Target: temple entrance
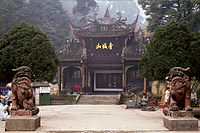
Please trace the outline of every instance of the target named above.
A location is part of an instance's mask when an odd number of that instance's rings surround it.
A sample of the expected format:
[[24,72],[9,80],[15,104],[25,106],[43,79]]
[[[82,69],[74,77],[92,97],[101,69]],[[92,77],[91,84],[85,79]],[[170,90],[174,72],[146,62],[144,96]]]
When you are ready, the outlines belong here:
[[63,91],[73,91],[74,86],[77,84],[81,87],[82,87],[82,77],[81,70],[79,68],[73,67],[67,67],[69,68],[65,68],[63,71]]
[[94,90],[97,91],[121,91],[123,90],[122,83],[122,72],[120,71],[96,71],[94,74]]

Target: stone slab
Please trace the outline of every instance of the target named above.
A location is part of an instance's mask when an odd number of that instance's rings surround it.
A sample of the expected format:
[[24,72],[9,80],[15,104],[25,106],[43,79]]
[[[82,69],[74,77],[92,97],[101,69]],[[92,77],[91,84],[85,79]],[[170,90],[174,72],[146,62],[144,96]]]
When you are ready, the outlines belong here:
[[41,120],[40,116],[34,115],[36,116],[11,116],[10,118],[6,119],[5,124],[5,131],[33,131],[37,129],[39,126],[40,128],[40,124]]
[[198,129],[198,119],[191,117],[180,117],[174,118],[167,116],[166,115],[163,119],[164,123],[164,126],[168,128],[169,130],[176,131],[197,131]]

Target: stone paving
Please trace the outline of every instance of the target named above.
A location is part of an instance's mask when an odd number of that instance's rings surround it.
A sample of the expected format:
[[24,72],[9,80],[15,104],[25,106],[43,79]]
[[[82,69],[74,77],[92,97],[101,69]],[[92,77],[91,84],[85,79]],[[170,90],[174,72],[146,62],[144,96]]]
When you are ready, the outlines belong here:
[[[155,111],[142,111],[139,109],[125,109],[125,105],[59,105],[55,106],[39,106],[40,110],[39,116],[41,116],[41,127],[33,132],[39,132],[62,133],[90,133],[94,132],[101,133],[105,132],[108,133],[126,133],[141,132],[152,132],[150,133],[157,132],[155,133],[164,132],[176,133],[169,130],[163,126],[163,114],[161,110]],[[5,122],[0,120],[0,132],[4,132]],[[200,119],[199,121],[199,131],[186,131],[185,133],[200,133]]]

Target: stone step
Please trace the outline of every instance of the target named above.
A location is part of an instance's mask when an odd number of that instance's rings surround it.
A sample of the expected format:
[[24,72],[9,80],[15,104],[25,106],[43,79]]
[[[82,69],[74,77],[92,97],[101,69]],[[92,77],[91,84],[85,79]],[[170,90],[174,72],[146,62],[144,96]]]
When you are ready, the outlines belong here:
[[95,104],[116,104],[117,100],[117,95],[82,95],[79,100],[78,103],[79,104],[90,104],[94,105]]

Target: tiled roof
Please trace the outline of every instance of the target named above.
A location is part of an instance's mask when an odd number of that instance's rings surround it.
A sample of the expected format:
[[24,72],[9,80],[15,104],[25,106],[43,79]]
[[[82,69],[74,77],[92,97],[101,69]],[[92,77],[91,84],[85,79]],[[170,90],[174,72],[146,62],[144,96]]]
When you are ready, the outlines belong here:
[[83,54],[83,49],[81,43],[72,43],[70,44],[69,44],[61,48],[57,51],[56,52],[56,53],[58,57],[61,61],[67,61],[80,60],[81,58],[82,52]]
[[131,44],[132,45],[127,45],[129,46],[125,47],[123,53],[124,51],[123,55],[123,59],[128,60],[140,60],[144,54],[144,52],[145,52],[143,47],[139,45],[135,45]]
[[117,30],[113,31],[109,29],[113,27],[109,26],[108,27],[109,30],[103,31],[99,31],[99,28],[96,27],[97,30],[92,31],[88,30],[78,30],[74,31],[76,35],[76,36],[80,37],[78,36],[82,37],[80,36],[93,37],[108,37],[123,36],[127,36],[133,32],[133,31],[132,29],[124,30]]
[[85,25],[80,26],[76,26],[72,25],[71,28],[71,29],[78,38],[96,37],[110,37],[123,36],[127,36],[127,37],[135,31],[136,25],[138,18],[138,14],[135,21],[131,24],[126,24],[127,18],[123,19],[121,17],[120,13],[118,13],[118,18],[114,18],[110,17],[109,13],[108,8],[107,8],[106,12],[103,18],[96,19],[96,14],[92,20],[88,20],[88,23]]
[[112,52],[108,53],[103,53],[99,52],[91,53],[93,52],[88,52],[87,61],[89,64],[117,64],[121,63],[121,53],[110,53]]

